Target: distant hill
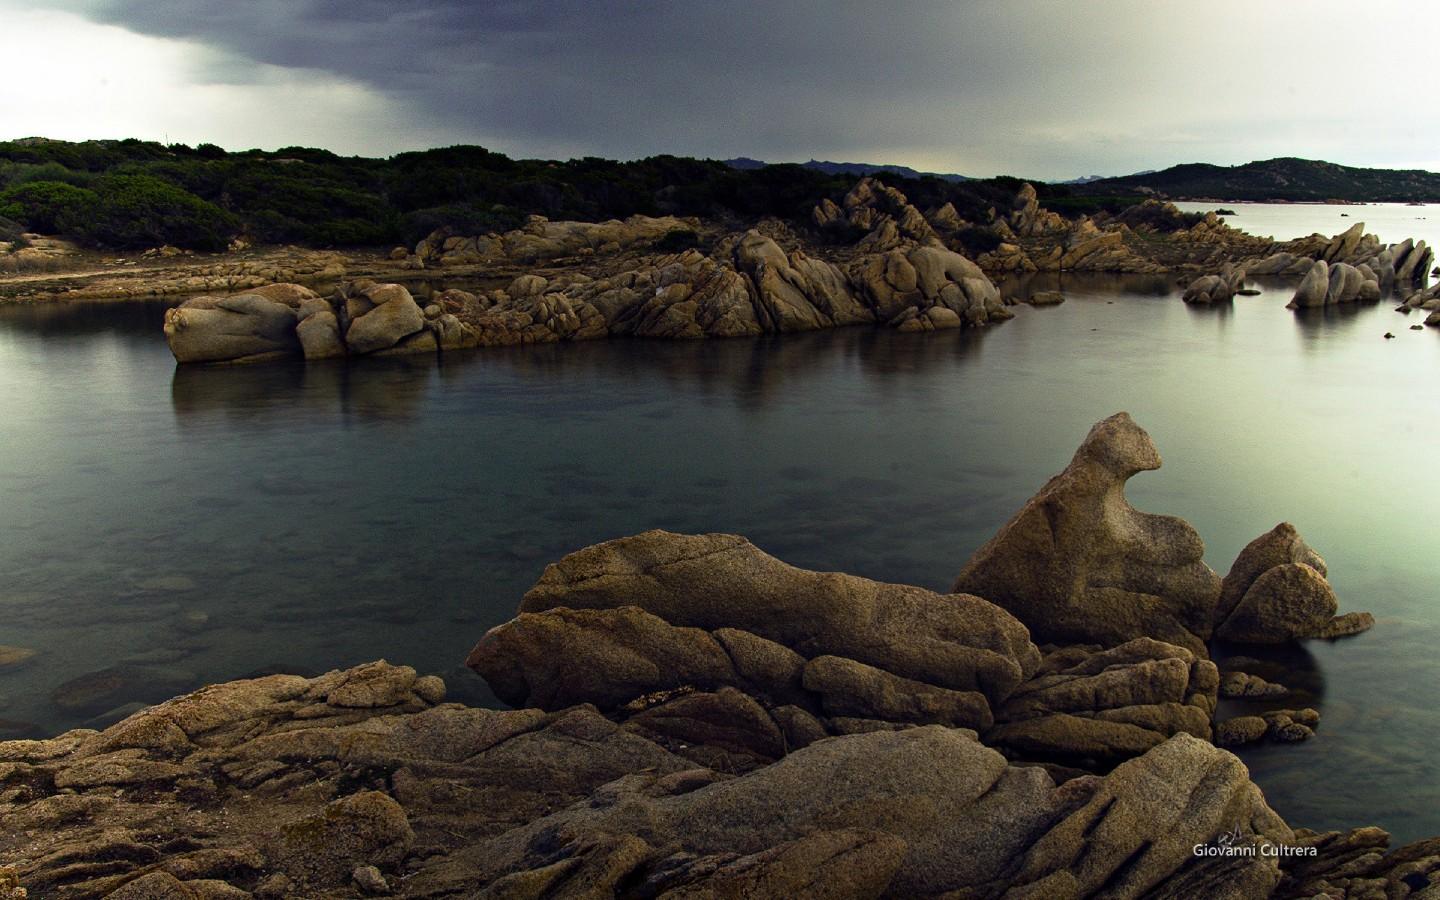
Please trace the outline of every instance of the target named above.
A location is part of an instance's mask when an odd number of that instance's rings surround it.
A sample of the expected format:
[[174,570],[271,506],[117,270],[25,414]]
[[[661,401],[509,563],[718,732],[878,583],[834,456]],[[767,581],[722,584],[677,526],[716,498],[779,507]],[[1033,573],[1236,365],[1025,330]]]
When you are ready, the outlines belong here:
[[1158,171],[1074,184],[1075,192],[1091,195],[1151,191],[1173,199],[1205,198],[1226,201],[1304,201],[1399,202],[1440,200],[1440,174],[1421,170],[1398,170],[1350,167],[1324,161],[1285,157],[1227,167],[1201,163],[1179,165]]
[[[863,176],[868,175],[888,175],[917,180],[928,176],[955,183],[973,180],[969,177],[955,174],[923,172],[902,165],[823,161],[812,159],[800,165],[805,168],[831,175]],[[733,168],[747,171],[761,168],[769,164],[746,156],[723,161]]]

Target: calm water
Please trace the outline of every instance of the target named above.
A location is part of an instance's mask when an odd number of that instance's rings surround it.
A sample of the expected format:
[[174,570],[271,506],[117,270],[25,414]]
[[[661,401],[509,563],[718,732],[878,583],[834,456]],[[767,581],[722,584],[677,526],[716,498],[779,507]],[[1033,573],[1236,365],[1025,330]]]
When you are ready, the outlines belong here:
[[1367,232],[1375,234],[1385,242],[1398,243],[1408,238],[1423,239],[1433,248],[1440,239],[1440,204],[1416,206],[1395,203],[1333,206],[1306,204],[1227,203],[1214,204],[1182,202],[1175,204],[1183,210],[1203,212],[1215,209],[1227,209],[1235,214],[1224,216],[1228,224],[1254,234],[1288,240],[1317,232],[1332,236],[1358,222],[1365,222]]
[[[1288,518],[1327,559],[1344,608],[1372,610],[1380,620],[1371,634],[1270,657],[1272,672],[1324,712],[1319,738],[1300,747],[1265,747],[1246,756],[1272,803],[1293,822],[1318,827],[1378,823],[1407,838],[1440,833],[1440,713],[1432,700],[1440,671],[1440,582],[1434,559],[1440,487],[1432,469],[1440,435],[1440,334],[1381,305],[1292,315],[1281,286],[1212,311],[1185,307],[1167,282],[1069,281],[1069,302],[984,331],[911,336],[860,328],[780,340],[604,343],[488,351],[448,359],[176,370],[159,330],[160,305],[0,308],[0,642],[40,650],[33,664],[0,674],[0,729],[55,731],[84,721],[51,705],[51,690],[79,674],[129,660],[159,683],[199,684],[277,667],[314,671],[380,657],[446,674],[463,698],[484,703],[483,686],[451,672],[487,627],[506,619],[547,561],[586,544],[652,527],[740,532],[794,564],[945,588],[968,555],[1068,459],[1092,422],[1124,408],[1152,433],[1166,460],[1164,470],[1136,477],[1128,494],[1139,508],[1184,516],[1206,537],[1209,563],[1223,573],[1245,542]],[[1282,207],[1302,232],[1343,229],[1361,208]]]

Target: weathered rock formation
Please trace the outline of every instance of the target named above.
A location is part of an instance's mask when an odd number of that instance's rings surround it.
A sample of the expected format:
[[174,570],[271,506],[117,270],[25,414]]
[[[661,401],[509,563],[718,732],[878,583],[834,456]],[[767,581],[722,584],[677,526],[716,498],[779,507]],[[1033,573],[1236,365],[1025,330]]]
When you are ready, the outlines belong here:
[[1380,299],[1382,291],[1379,275],[1367,264],[1361,263],[1358,267],[1342,262],[1328,264],[1323,260],[1317,260],[1312,264],[1302,280],[1289,306],[1295,308],[1322,306],[1331,304]]
[[1191,527],[1181,519],[1145,514],[1130,507],[1123,494],[1124,482],[1139,471],[1160,468],[1160,457],[1148,435],[1123,412],[1096,424],[1065,471],[1051,479],[1001,530],[972,556],[955,581],[954,590],[982,596],[1012,612],[1040,642],[1112,645],[1147,636],[1184,647],[1205,658],[1205,644],[1212,636],[1240,643],[1285,643],[1308,638],[1334,638],[1360,633],[1374,624],[1368,612],[1336,616],[1337,600],[1327,581],[1324,561],[1301,540],[1294,527],[1285,522],[1245,547],[1223,582],[1202,562],[1203,543]]
[[[1143,639],[1101,653],[1077,647],[1052,651],[1004,705],[1006,721],[981,740],[973,729],[946,726],[954,695],[828,654],[810,660],[748,631],[669,626],[661,637],[618,623],[657,617],[634,608],[548,608],[538,619],[621,612],[607,627],[561,645],[512,635],[502,647],[489,634],[476,651],[504,669],[504,653],[579,652],[599,637],[613,646],[551,669],[556,682],[582,695],[615,678],[622,697],[656,677],[690,682],[616,706],[570,705],[553,709],[488,710],[444,702],[443,681],[381,662],[308,679],[283,675],[219,685],[146,709],[103,731],[74,731],[50,740],[0,742],[0,852],[15,867],[0,884],[46,898],[206,898],[531,896],[790,897],[976,896],[1275,897],[1413,895],[1440,883],[1440,844],[1429,840],[1385,853],[1388,836],[1377,828],[1319,834],[1290,827],[1268,807],[1240,761],[1192,732],[1207,732],[1214,668],[1181,648]],[[756,551],[722,543],[716,568],[689,554],[679,565],[615,551],[576,554],[550,569],[525,604],[635,590],[646,603],[727,618],[770,615],[786,635],[804,631],[803,616],[826,608],[798,591],[837,578],[830,601],[851,591],[885,605],[884,587],[814,573],[780,572]],[[1217,740],[1302,739],[1318,719],[1310,709],[1223,722]],[[1015,761],[1025,743],[1049,740],[1078,755],[1112,753],[1104,776]],[[1183,724],[1171,737],[1122,743],[1102,730],[1165,717]],[[764,682],[783,699],[817,696],[845,727],[834,736],[798,706],[776,706]],[[708,592],[692,599],[674,594],[671,581],[697,573]],[[1268,848],[1251,856],[1195,854],[1194,848],[1237,844]],[[785,583],[747,610],[742,598],[773,575]],[[745,689],[696,682],[728,668]],[[908,622],[917,646],[937,642],[921,618]],[[740,574],[740,588],[715,591],[717,579]],[[517,669],[545,664],[532,654]],[[647,656],[664,643],[670,658]]]
[[1338,602],[1326,578],[1327,570],[1323,559],[1305,543],[1292,524],[1282,523],[1253,541],[1242,550],[1224,580],[1216,608],[1216,637],[1242,643],[1284,643],[1305,638],[1334,638],[1361,633],[1374,625],[1370,613],[1348,613],[1337,617]]
[[[882,251],[856,253],[844,266],[797,249],[787,252],[770,236],[755,229],[720,240],[712,256],[691,249],[678,254],[617,259],[592,275],[571,271],[548,277],[531,273],[516,277],[507,288],[482,294],[452,289],[437,294],[422,308],[403,286],[361,281],[342,286],[328,302],[297,286],[271,286],[254,297],[194,298],[167,315],[166,334],[179,362],[248,361],[303,354],[306,358],[443,351],[468,347],[597,339],[612,336],[690,339],[807,331],[867,323],[886,324],[904,332],[980,326],[1013,317],[995,286],[977,265],[935,240],[920,245],[907,238]],[[288,304],[265,299],[272,289],[292,299]]]
[[1015,614],[1041,643],[1095,643],[1111,647],[1139,637],[1153,637],[1203,654],[1209,634],[1221,580],[1203,563],[1203,541],[1183,519],[1140,513],[1126,502],[1123,485],[1134,473],[1160,468],[1160,456],[1148,434],[1123,412],[1095,425],[1064,472],[1051,479],[998,533],[972,556],[955,580],[954,590],[982,596]]
[[1006,222],[1010,230],[1017,236],[1029,237],[1048,232],[1067,229],[1068,224],[1061,216],[1040,206],[1035,188],[1030,183],[1024,183],[1018,190]]
[[1433,326],[1440,325],[1440,282],[1431,287],[1411,292],[1396,310],[1407,314],[1413,310],[1422,310],[1430,312],[1424,320],[1425,325]]
[[[879,252],[894,249],[906,241],[941,246],[936,230],[920,210],[911,204],[902,192],[868,176],[860,179],[839,205],[828,199],[823,199],[812,211],[812,219],[819,229],[833,231],[844,227],[864,234],[855,245],[864,251]],[[952,230],[963,225],[953,205],[947,204],[937,214],[937,224]]]
[[1211,737],[1211,719],[1216,706],[1217,669],[1214,664],[1181,647],[1148,638],[1138,638],[1105,651],[1091,645],[1056,648],[1046,655],[1036,675],[1012,693],[997,713],[998,726],[984,733],[985,742],[1005,749],[1014,758],[1042,760],[1086,768],[1105,767],[1145,752],[1175,734],[1188,734],[1207,740]]
[[[1200,884],[1209,896],[1295,896],[1329,872],[1408,887],[1428,882],[1440,852],[1424,843],[1352,863],[1354,847],[1383,848],[1386,836],[1376,829],[1321,835],[1293,830],[1267,806],[1238,759],[1198,738],[1178,735],[1108,773],[1056,782],[1041,768],[1015,766],[968,731],[935,725],[844,736],[814,743],[744,775],[698,766],[630,725],[618,725],[585,705],[556,712],[482,710],[441,702],[444,684],[380,662],[311,679],[283,676],[220,685],[146,710],[102,732],[76,731],[51,740],[0,743],[0,850],[35,897],[358,897],[383,889],[400,896],[922,897],[962,891],[972,896],[1192,896]],[[1316,846],[1314,856],[1203,857],[1192,851],[1221,835],[1270,848]]]
[[[581,611],[603,611],[614,615],[658,617],[668,627],[711,630],[740,629],[780,647],[809,661],[822,656],[842,656],[905,678],[923,679],[954,691],[980,692],[989,700],[1000,700],[1034,672],[1040,658],[1022,625],[1002,609],[975,597],[936,594],[916,587],[883,583],[840,573],[816,573],[789,566],[735,535],[683,535],[652,531],[583,549],[550,566],[521,602],[521,618],[490,632],[469,659],[510,700],[525,696],[494,665],[515,666],[516,656],[504,649],[511,628],[524,622],[526,616],[565,618]],[[555,672],[562,661],[540,654],[536,662]],[[657,683],[646,689],[662,690],[669,686]]]
[[306,287],[294,284],[273,284],[240,295],[195,297],[166,312],[164,330],[171,351],[179,363],[228,362],[257,362],[297,356],[313,359],[345,356],[429,352],[475,345],[479,338],[467,332],[456,317],[433,305],[423,310],[403,286],[363,280],[344,285],[328,301]]
[[300,352],[300,344],[295,332],[299,305],[303,300],[320,299],[313,291],[298,285],[285,284],[260,287],[246,293],[226,296],[204,296],[193,298],[166,312],[163,331],[176,360],[181,363],[227,361],[241,362],[262,361],[295,355]]
[[1245,270],[1227,264],[1219,274],[1202,276],[1191,282],[1182,296],[1182,300],[1187,303],[1206,304],[1225,302],[1232,300],[1236,293],[1243,288],[1246,276]]

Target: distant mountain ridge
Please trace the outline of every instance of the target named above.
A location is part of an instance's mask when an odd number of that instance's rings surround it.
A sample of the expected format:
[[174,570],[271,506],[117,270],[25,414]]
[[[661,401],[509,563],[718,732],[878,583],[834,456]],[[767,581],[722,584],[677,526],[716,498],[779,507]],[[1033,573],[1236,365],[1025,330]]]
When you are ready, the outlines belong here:
[[1163,170],[1078,183],[1073,188],[1083,194],[1153,192],[1174,199],[1210,199],[1224,201],[1294,201],[1403,202],[1440,200],[1440,174],[1423,170],[1401,170],[1351,167],[1320,160],[1283,157],[1227,167],[1203,163],[1180,164]]
[[[881,164],[823,161],[812,159],[799,165],[805,168],[833,175],[850,175],[859,176],[885,174],[914,179],[932,177],[955,183],[974,180],[968,176],[950,173],[921,172],[910,167],[891,164]],[[746,157],[740,157],[722,161],[734,169],[751,170],[762,168],[770,163]]]

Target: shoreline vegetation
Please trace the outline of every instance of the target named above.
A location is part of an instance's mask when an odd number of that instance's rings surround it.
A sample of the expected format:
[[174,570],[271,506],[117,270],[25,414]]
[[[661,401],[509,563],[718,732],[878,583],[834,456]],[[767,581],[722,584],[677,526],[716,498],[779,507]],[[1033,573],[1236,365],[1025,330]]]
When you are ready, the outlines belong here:
[[[579,550],[547,567],[510,621],[481,635],[467,662],[512,709],[447,704],[442,679],[380,661],[311,678],[280,674],[208,687],[140,711],[101,731],[80,729],[46,740],[0,742],[1,886],[59,898],[456,896],[827,897],[1425,897],[1440,881],[1440,838],[1391,849],[1381,828],[1310,832],[1279,817],[1227,745],[1319,739],[1316,710],[1271,708],[1285,686],[1219,667],[1208,657],[1210,640],[1266,644],[1351,635],[1375,624],[1367,613],[1340,613],[1321,557],[1285,522],[1248,544],[1223,579],[1203,564],[1201,537],[1182,519],[1138,512],[1123,499],[1126,480],[1161,463],[1151,437],[1123,412],[1094,425],[1070,463],[960,568],[953,594],[794,568],[735,535],[647,532]],[[1220,697],[1266,711],[1217,719]]]

